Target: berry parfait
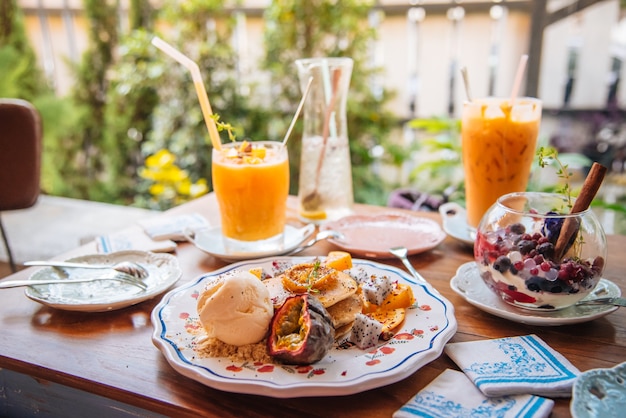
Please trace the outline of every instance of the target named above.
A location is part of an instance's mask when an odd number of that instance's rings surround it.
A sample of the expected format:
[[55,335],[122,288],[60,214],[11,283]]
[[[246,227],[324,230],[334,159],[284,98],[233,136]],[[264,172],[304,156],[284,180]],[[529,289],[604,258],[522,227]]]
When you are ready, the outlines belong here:
[[606,239],[602,226],[592,211],[588,209],[570,215],[571,204],[566,196],[558,194],[531,192],[504,194],[485,214],[478,227],[474,251],[475,259],[482,278],[489,288],[507,302],[518,307],[542,311],[553,311],[571,306],[590,293],[600,280],[606,259]]

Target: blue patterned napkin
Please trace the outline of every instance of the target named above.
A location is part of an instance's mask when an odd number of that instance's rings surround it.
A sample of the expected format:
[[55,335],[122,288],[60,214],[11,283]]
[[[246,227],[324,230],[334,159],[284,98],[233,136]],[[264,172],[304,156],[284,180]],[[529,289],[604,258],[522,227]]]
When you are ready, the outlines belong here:
[[138,226],[133,226],[126,229],[110,234],[99,236],[95,238],[97,249],[99,253],[109,253],[127,250],[134,250],[156,252],[170,252],[175,250],[177,245],[174,241],[168,240],[153,240],[142,230]]
[[402,407],[393,414],[393,418],[438,417],[499,417],[503,418],[512,417],[548,417],[554,405],[553,400],[531,395],[519,395],[488,398],[483,395],[462,372],[447,369],[436,378]]
[[550,347],[536,335],[523,336],[498,339],[446,344],[445,352],[474,383],[482,393],[488,396],[496,396],[522,394],[532,394],[550,397],[567,397],[571,396],[572,387],[580,371],[564,357]]

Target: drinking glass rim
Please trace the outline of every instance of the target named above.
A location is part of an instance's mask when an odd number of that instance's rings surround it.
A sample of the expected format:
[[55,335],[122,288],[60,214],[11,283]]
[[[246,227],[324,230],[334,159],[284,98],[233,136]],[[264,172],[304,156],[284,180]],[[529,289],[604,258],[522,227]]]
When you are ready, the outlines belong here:
[[[269,145],[278,147],[282,147],[282,141],[274,140],[264,140],[258,141],[244,140],[247,142],[252,145],[257,144]],[[222,147],[231,147],[236,145],[240,145],[245,141],[241,140],[243,141],[231,141],[224,143],[222,143]]]
[[[497,104],[505,101],[510,103],[511,99],[510,97],[503,97],[490,96],[486,97],[480,97],[472,99],[472,101],[466,100],[464,102],[464,106],[468,106],[477,107],[485,105]],[[526,106],[537,105],[542,106],[543,102],[541,99],[534,97],[523,96],[517,98],[515,104],[516,107],[521,106]]]
[[[548,219],[553,218],[576,218],[584,215],[592,209],[588,208],[582,211],[575,213],[567,213],[563,214],[559,213],[552,214],[540,213],[539,212],[535,213],[524,210],[519,210],[511,207],[504,203],[504,201],[513,198],[519,197],[552,198],[561,199],[566,203],[568,198],[564,195],[559,193],[545,192],[513,192],[501,196],[497,199],[496,204],[503,209],[508,212],[518,215],[530,216],[538,218]],[[576,199],[576,198],[572,196],[572,206]],[[531,200],[532,199],[527,199],[527,203]],[[527,204],[523,206],[527,207]]]
[[305,65],[307,64],[320,62],[318,63],[326,62],[330,65],[353,64],[353,59],[349,57],[310,57],[306,58],[295,59],[295,62]]

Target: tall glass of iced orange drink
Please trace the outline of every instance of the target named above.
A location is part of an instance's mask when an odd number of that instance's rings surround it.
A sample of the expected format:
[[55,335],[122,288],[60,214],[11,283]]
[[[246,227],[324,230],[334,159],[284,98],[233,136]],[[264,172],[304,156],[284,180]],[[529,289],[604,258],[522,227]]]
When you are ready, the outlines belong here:
[[483,215],[500,196],[508,193],[525,191],[529,179],[532,162],[534,158],[542,111],[541,101],[534,98],[517,98],[512,107],[510,99],[496,98],[483,98],[464,103],[461,128],[462,140],[462,153],[465,176],[465,182],[467,221],[470,227],[476,228]]
[[213,149],[212,158],[212,180],[220,210],[222,230],[226,250],[232,252],[253,252],[279,250],[284,246],[284,233],[286,214],[286,204],[289,188],[289,167],[287,149],[279,142],[264,141],[252,142],[243,141],[223,145],[221,150]]

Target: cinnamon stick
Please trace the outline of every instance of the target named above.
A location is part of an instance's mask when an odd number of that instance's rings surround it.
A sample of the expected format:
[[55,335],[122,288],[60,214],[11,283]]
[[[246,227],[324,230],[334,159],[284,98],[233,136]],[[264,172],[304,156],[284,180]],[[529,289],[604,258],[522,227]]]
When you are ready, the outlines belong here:
[[[572,208],[570,213],[573,214],[582,212],[588,208],[598,191],[602,183],[607,171],[606,167],[598,163],[594,162],[586,179],[582,187],[581,191]],[[568,244],[573,236],[578,232],[579,226],[578,218],[577,217],[566,218],[562,226],[555,248],[555,253],[557,261],[563,256]]]

